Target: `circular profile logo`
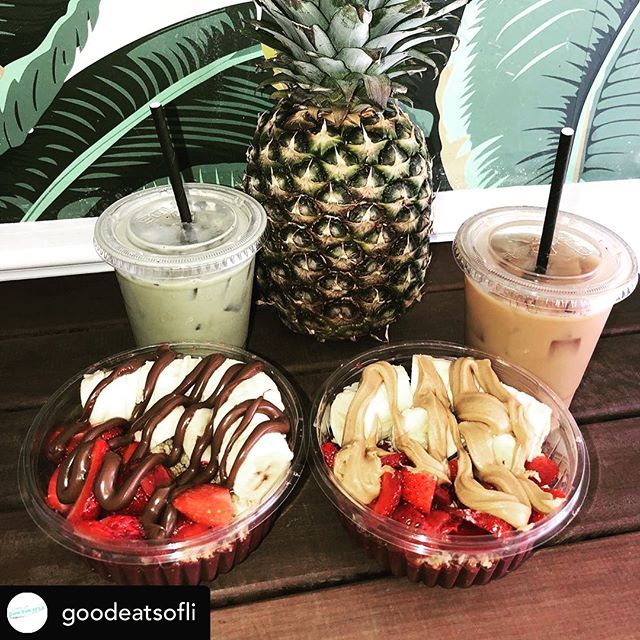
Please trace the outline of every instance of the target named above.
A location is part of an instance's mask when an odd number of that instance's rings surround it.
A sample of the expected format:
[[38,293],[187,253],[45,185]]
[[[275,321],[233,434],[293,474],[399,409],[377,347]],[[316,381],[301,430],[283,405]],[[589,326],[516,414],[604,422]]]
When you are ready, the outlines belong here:
[[12,598],[7,607],[7,619],[10,625],[17,631],[23,633],[33,633],[41,629],[47,620],[48,610],[46,603],[39,595],[31,592],[22,592]]

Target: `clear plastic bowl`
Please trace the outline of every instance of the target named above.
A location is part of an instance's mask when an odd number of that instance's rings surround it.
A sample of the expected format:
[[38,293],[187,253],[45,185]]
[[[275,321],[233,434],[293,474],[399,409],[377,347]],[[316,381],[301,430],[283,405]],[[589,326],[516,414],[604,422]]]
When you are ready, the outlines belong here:
[[103,360],[81,372],[62,385],[50,398],[38,413],[27,434],[19,458],[19,487],[24,505],[35,523],[49,536],[64,547],[84,557],[94,569],[105,578],[125,584],[164,585],[185,585],[212,581],[220,573],[226,573],[258,547],[271,528],[285,500],[296,484],[304,467],[305,447],[301,404],[291,385],[281,372],[260,358],[239,348],[212,344],[178,343],[169,345],[183,355],[201,356],[216,353],[245,362],[260,361],[279,388],[291,428],[288,439],[294,453],[288,474],[257,508],[239,516],[226,526],[183,541],[172,542],[151,540],[139,541],[104,541],[79,535],[65,518],[50,508],[45,501],[48,480],[55,466],[44,456],[43,447],[47,436],[56,424],[69,421],[80,414],[80,383],[84,374],[97,369],[110,368],[135,355],[155,352],[157,345],[118,354]]
[[[335,370],[318,392],[311,413],[311,429],[310,458],[313,474],[323,491],[338,511],[342,523],[360,545],[394,575],[408,577],[411,581],[424,583],[429,586],[462,587],[484,584],[516,569],[541,545],[547,542],[565,528],[577,514],[585,498],[589,479],[589,460],[583,438],[570,412],[553,391],[526,371],[480,351],[450,343],[430,341],[414,341],[372,349],[347,362]],[[531,529],[502,538],[496,538],[489,534],[473,536],[450,535],[442,538],[416,533],[391,518],[381,516],[351,498],[336,480],[331,470],[324,461],[320,447],[330,436],[329,409],[336,395],[349,385],[359,380],[364,367],[380,360],[403,366],[411,372],[411,357],[416,354],[426,354],[438,358],[454,359],[460,357],[488,358],[501,381],[531,395],[552,408],[552,428],[542,450],[559,465],[560,471],[556,486],[566,494],[566,501],[557,512],[535,524]]]

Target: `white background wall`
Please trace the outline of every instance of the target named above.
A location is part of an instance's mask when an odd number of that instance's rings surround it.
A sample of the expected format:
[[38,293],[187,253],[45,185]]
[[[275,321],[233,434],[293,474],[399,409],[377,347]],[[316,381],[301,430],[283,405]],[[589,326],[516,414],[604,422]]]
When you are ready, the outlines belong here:
[[[84,219],[5,224],[0,226],[0,281],[106,271],[111,268],[100,260],[93,248],[92,241],[95,218]],[[561,209],[593,219],[617,232],[632,246],[636,254],[640,257],[640,180],[628,180],[569,184],[565,186]],[[434,205],[434,230],[432,236],[434,242],[451,241],[463,220],[483,210],[499,206],[522,205],[545,206],[549,189],[548,185],[479,190],[459,190],[437,194]]]

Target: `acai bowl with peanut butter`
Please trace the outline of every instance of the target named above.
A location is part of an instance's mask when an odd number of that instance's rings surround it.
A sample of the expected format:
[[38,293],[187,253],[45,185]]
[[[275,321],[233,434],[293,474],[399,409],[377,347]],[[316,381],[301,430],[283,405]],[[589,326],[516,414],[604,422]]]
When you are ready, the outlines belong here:
[[585,498],[589,477],[589,462],[584,441],[571,413],[552,390],[528,372],[478,350],[444,342],[416,341],[375,348],[362,354],[336,369],[318,392],[312,410],[311,462],[315,479],[338,512],[344,526],[367,552],[395,575],[432,586],[461,587],[484,584],[517,569],[540,546],[559,534],[577,514]]

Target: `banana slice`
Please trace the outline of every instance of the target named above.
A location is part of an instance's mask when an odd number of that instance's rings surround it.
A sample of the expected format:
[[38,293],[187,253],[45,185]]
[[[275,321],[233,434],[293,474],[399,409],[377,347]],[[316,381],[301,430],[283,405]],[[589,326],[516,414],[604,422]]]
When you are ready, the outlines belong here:
[[208,399],[214,392],[222,378],[229,368],[237,364],[242,364],[240,361],[231,359],[227,359],[217,368],[209,379],[205,387],[202,398],[204,400]]
[[354,383],[338,394],[332,403],[330,408],[329,423],[333,435],[333,439],[342,447],[343,434],[346,416],[349,407],[355,395],[359,383]]
[[428,414],[426,410],[420,407],[414,407],[406,409],[402,412],[402,426],[404,431],[409,437],[418,442],[427,448],[428,442],[427,429],[428,431]]
[[499,435],[493,436],[493,447],[496,463],[503,465],[511,470],[516,443],[515,438],[510,434],[501,434]]
[[[183,442],[183,449],[189,460],[190,461],[192,455],[198,439],[203,433],[212,416],[212,411],[208,409],[199,409],[192,417],[186,430]],[[211,447],[207,447],[202,457],[202,463],[208,463],[211,458]],[[175,433],[175,428],[174,431],[169,437],[173,437]],[[163,425],[161,424],[156,431]]]
[[[379,429],[378,436],[378,440],[389,438],[392,432],[393,421],[390,401],[386,387],[383,384],[376,393],[366,411],[364,420],[365,424],[365,435],[371,434],[377,428]],[[400,413],[413,406],[413,393],[409,376],[403,366],[392,366],[396,373],[397,383],[397,392],[395,400]]]
[[[248,453],[237,474],[232,488],[237,500],[238,511],[243,511],[260,503],[269,492],[283,479],[286,474],[293,456],[284,436],[278,433],[267,433],[258,440]],[[232,449],[230,457],[235,460]]]
[[201,357],[184,356],[173,360],[162,371],[158,377],[154,390],[147,406],[152,407],[158,400],[174,391],[178,386],[198,364],[201,361]]
[[[154,363],[150,361],[131,373],[120,376],[111,382],[101,391],[93,408],[89,419],[91,424],[99,424],[115,417],[126,419],[130,418],[137,403],[141,401],[148,372]],[[85,375],[81,383],[80,393],[83,408],[96,386],[111,374],[112,370],[100,370],[91,374]]]
[[214,428],[216,428],[229,411],[246,400],[262,397],[267,400],[280,409],[284,411],[284,406],[280,392],[275,382],[265,372],[259,372],[250,378],[242,382],[235,387],[225,402],[221,405],[214,418]]
[[507,385],[503,386],[520,402],[523,408],[524,418],[526,423],[525,427],[529,436],[527,440],[528,444],[525,454],[528,461],[541,454],[543,444],[550,432],[551,427],[552,409],[547,405],[543,403],[526,393],[515,389]]
[[[449,381],[449,371],[452,361],[442,358],[433,358],[433,364],[436,371],[442,380],[446,388],[450,403],[452,402],[452,393]],[[415,393],[417,387],[418,381],[417,359],[419,355],[415,355],[412,357],[411,378],[411,387],[412,393]]]
[[[383,384],[377,391],[370,402],[364,417],[364,424],[365,438],[370,435],[378,429],[377,437],[378,441],[390,437],[393,424],[390,401],[387,388]],[[338,394],[331,405],[329,420],[334,439],[341,447],[343,443],[343,434],[346,415],[359,385],[355,382]],[[413,400],[413,393],[409,377],[403,366],[394,366],[393,368],[396,373],[397,385],[396,401],[398,408],[401,413],[405,410],[411,408]]]

